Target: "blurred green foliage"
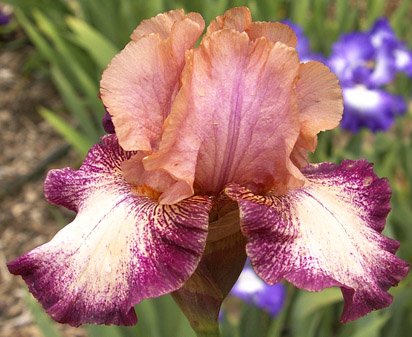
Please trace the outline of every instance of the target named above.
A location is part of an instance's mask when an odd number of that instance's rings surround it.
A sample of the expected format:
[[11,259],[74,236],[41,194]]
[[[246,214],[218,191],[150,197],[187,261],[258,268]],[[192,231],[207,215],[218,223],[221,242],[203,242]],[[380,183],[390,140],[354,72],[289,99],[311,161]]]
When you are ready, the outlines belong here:
[[[251,7],[255,20],[281,20],[287,18],[303,27],[312,44],[313,49],[327,54],[331,46],[342,32],[369,28],[376,18],[384,14],[388,16],[398,36],[407,41],[412,41],[411,18],[412,0],[398,1],[368,0],[361,1],[293,0],[179,0],[154,0],[150,1],[126,0],[2,0],[14,6],[17,20],[36,49],[40,62],[35,63],[46,72],[55,85],[64,103],[65,111],[54,112],[44,107],[39,108],[40,114],[83,156],[103,132],[100,124],[104,109],[98,96],[99,81],[101,73],[115,53],[126,44],[132,31],[141,20],[170,9],[183,7],[188,10],[200,12],[208,22],[228,8],[243,5]],[[320,293],[310,293],[290,288],[287,304],[278,318],[271,320],[263,311],[243,305],[237,316],[229,311],[224,316],[221,326],[223,337],[281,336],[302,337],[328,336],[347,337],[408,337],[412,329],[412,278],[408,277],[398,287],[391,290],[395,301],[389,308],[371,314],[357,321],[344,325],[339,323],[339,315],[342,309],[342,298],[339,289],[328,289]],[[407,115],[399,119],[391,132],[374,134],[366,131],[353,135],[337,130],[321,134],[317,151],[313,156],[314,161],[339,161],[345,158],[365,158],[374,163],[378,174],[389,178],[393,187],[392,210],[386,230],[386,234],[401,241],[400,257],[412,262],[412,119],[410,110]],[[132,328],[88,326],[87,330],[90,337],[190,337],[195,336],[187,322],[169,296],[140,303],[136,309],[139,316],[139,324]],[[34,301],[28,299],[39,327],[46,337],[61,336],[55,326]],[[412,91],[411,81],[400,76],[390,89],[409,98]]]

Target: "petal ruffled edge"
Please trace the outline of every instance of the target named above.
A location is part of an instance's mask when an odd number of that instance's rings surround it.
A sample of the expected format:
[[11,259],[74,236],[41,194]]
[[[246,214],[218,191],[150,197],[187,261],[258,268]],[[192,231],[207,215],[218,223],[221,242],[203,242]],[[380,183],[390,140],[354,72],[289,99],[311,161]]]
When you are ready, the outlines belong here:
[[388,306],[393,299],[387,290],[406,276],[409,268],[407,263],[394,255],[399,245],[397,241],[388,238],[380,234],[384,226],[386,217],[390,209],[390,189],[386,179],[379,179],[374,173],[371,165],[364,161],[351,161],[347,160],[340,165],[329,163],[308,166],[304,171],[307,181],[304,187],[288,191],[286,195],[278,197],[269,195],[263,196],[255,195],[243,187],[234,185],[226,188],[226,194],[239,203],[242,232],[247,239],[247,253],[258,275],[268,283],[273,284],[285,279],[297,286],[312,291],[318,291],[327,287],[340,286],[344,297],[345,305],[341,320],[345,322],[359,318],[371,311]]
[[[144,165],[147,170],[165,170],[176,179],[175,190],[168,191],[161,196],[161,203],[172,203],[193,193],[193,183],[202,195],[219,193],[228,181],[254,184],[260,188],[268,186],[298,186],[303,184],[303,177],[298,169],[294,166],[289,157],[299,133],[299,121],[294,86],[299,67],[299,61],[295,50],[279,42],[274,44],[266,39],[250,41],[247,34],[227,29],[214,32],[208,37],[204,38],[199,48],[188,54],[186,64],[182,77],[182,87],[174,102],[172,111],[165,122],[163,135],[158,150],[144,159]],[[272,95],[265,95],[270,90]],[[252,97],[249,92],[255,93]]]
[[56,321],[76,326],[84,323],[130,325],[137,323],[133,306],[144,299],[159,296],[179,289],[196,269],[205,248],[211,200],[207,197],[192,197],[174,205],[161,206],[154,199],[134,193],[136,188],[123,179],[120,165],[123,160],[130,157],[130,153],[124,151],[119,147],[115,135],[103,138],[102,143],[94,146],[80,169],[76,171],[71,169],[54,170],[49,173],[45,183],[46,195],[51,202],[79,211],[74,221],[59,231],[51,241],[8,263],[9,272],[23,277],[32,293]]
[[252,17],[249,8],[245,7],[236,7],[226,11],[223,15],[216,17],[216,19],[211,22],[207,29],[205,37],[209,36],[214,32],[225,29],[229,29],[237,31],[241,33],[246,31],[251,41],[253,41],[263,37],[274,43],[280,42],[290,47],[296,48],[297,42],[297,37],[293,30],[288,25],[278,22],[252,22]]
[[335,74],[330,71],[328,67],[317,61],[310,61],[300,65],[298,79],[296,85],[297,100],[299,109],[299,115],[301,126],[300,134],[291,156],[295,164],[299,167],[303,167],[307,165],[307,151],[313,152],[316,148],[317,144],[317,134],[322,131],[330,130],[338,126],[342,117],[343,109],[343,104],[342,91],[339,85],[339,81]]
[[186,51],[192,48],[204,29],[204,22],[200,15],[196,13],[184,14],[183,10],[175,10],[157,16],[151,19],[143,21],[132,34],[132,39],[120,53],[116,55],[102,75],[100,86],[101,98],[108,112],[112,117],[112,121],[121,146],[126,150],[130,151],[135,150],[150,151],[155,148],[161,136],[163,123],[170,111],[171,105],[179,87],[179,78],[184,65]]

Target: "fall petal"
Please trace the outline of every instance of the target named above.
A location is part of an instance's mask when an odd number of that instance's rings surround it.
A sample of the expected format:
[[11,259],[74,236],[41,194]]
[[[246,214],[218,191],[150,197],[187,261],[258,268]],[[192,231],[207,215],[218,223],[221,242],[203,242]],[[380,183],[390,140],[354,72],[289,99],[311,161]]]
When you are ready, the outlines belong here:
[[255,195],[243,187],[231,186],[226,191],[229,196],[238,201],[241,214],[241,227],[248,241],[247,252],[258,275],[272,285],[284,278],[299,287],[316,292],[326,287],[337,286],[341,287],[345,301],[345,306],[341,321],[345,322],[358,318],[373,310],[388,306],[393,298],[387,293],[388,288],[397,284],[407,273],[409,265],[394,255],[399,243],[380,234],[384,226],[386,217],[390,209],[390,189],[386,180],[377,178],[372,169],[371,165],[364,161],[345,161],[340,165],[326,163],[308,166],[304,171],[307,181],[304,187],[289,191],[286,195],[280,197]]
[[11,273],[22,276],[33,294],[55,320],[77,326],[84,323],[130,325],[136,323],[136,316],[132,306],[144,299],[161,295],[179,289],[195,270],[205,247],[210,203],[207,198],[193,197],[173,206],[160,206],[154,199],[136,194],[134,187],[124,180],[120,168],[121,162],[130,157],[132,153],[125,152],[118,146],[116,137],[110,136],[103,139],[101,144],[94,146],[80,169],[76,171],[71,169],[52,170],[45,181],[45,193],[50,202],[78,211],[75,220],[58,232],[51,241],[10,262],[8,266]]
[[[204,40],[199,48],[189,55],[183,75],[183,82],[181,90],[175,100],[172,111],[165,123],[165,129],[159,151],[144,159],[145,168],[149,170],[163,169],[171,174],[180,184],[184,183],[204,193],[218,193],[228,182],[249,183],[258,188],[265,186],[299,184],[302,178],[301,174],[288,158],[299,133],[299,122],[293,88],[299,67],[299,61],[295,50],[279,42],[275,44],[265,39],[250,41],[247,34],[228,30],[223,30],[214,33]],[[161,196],[161,201],[173,202],[177,200],[170,194]]]
[[138,150],[149,151],[156,146],[160,137],[164,120],[169,113],[171,104],[179,86],[179,79],[184,63],[185,51],[192,48],[204,29],[204,23],[200,16],[194,13],[184,15],[182,11],[172,11],[143,22],[132,34],[133,40],[113,59],[108,67],[103,73],[101,83],[101,99],[111,116],[121,146],[126,150]]
[[[339,123],[342,117],[343,107],[342,94],[337,77],[323,64],[315,61],[311,61],[300,65],[299,72],[299,78],[296,89],[297,93],[297,100],[299,108],[301,127],[300,135],[292,155],[296,163],[301,163],[300,166],[304,166],[307,151],[314,151],[317,144],[317,134],[321,131],[329,130],[335,128]],[[303,160],[298,158],[305,158]]]

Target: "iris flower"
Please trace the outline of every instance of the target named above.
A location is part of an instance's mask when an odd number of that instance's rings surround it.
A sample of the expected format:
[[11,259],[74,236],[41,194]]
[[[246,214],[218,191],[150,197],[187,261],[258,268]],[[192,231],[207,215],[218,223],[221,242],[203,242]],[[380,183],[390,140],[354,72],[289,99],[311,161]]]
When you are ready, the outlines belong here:
[[407,48],[405,44],[397,38],[386,18],[379,18],[369,31],[345,34],[334,44],[332,53],[328,61],[329,65],[338,77],[343,88],[343,93],[345,109],[341,125],[344,128],[353,132],[358,132],[360,128],[365,127],[373,131],[386,130],[391,127],[396,117],[407,111],[406,103],[403,97],[389,93],[381,87],[392,82],[399,71],[412,76],[412,54]]
[[342,112],[342,97],[336,76],[324,65],[315,61],[300,63],[296,49],[296,36],[287,25],[269,22],[253,22],[248,8],[234,8],[214,20],[209,26],[198,47],[194,47],[204,28],[204,21],[199,14],[174,10],[144,21],[133,31],[130,42],[112,61],[102,76],[100,95],[114,125],[115,134],[105,136],[90,150],[80,169],[65,168],[50,171],[45,182],[45,195],[48,201],[77,212],[76,218],[56,234],[52,240],[9,263],[8,268],[14,274],[22,276],[32,293],[55,320],[77,326],[84,323],[131,325],[137,323],[133,306],[143,300],[172,292],[174,298],[190,320],[196,331],[206,331],[217,320],[220,304],[237,279],[248,255],[255,271],[267,284],[275,284],[284,279],[303,289],[314,291],[333,286],[341,287],[345,303],[342,321],[349,321],[390,304],[392,299],[386,290],[397,283],[407,274],[408,265],[394,254],[399,244],[381,234],[389,210],[390,188],[387,181],[376,176],[366,161],[345,161],[340,165],[331,163],[307,164],[307,152],[315,150],[317,133],[338,126]]

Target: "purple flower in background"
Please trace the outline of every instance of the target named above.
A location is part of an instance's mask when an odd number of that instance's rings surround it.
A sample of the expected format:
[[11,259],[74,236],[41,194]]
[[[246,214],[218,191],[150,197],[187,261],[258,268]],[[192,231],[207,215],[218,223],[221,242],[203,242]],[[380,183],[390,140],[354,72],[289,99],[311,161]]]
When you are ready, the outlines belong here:
[[387,130],[392,124],[395,117],[405,112],[407,108],[405,101],[401,96],[393,95],[383,90],[377,89],[370,89],[362,85],[358,85],[351,87],[343,88],[344,105],[345,105],[343,117],[341,123],[342,127],[352,132],[357,132],[361,126],[366,127],[372,131]]
[[296,49],[302,62],[312,61],[311,60],[323,62],[325,61],[325,58],[320,54],[312,52],[310,45],[309,39],[306,36],[302,28],[298,25],[294,23],[289,20],[285,20],[282,22],[286,24],[291,28],[292,28],[295,33],[297,37],[297,44]]
[[370,33],[371,41],[375,48],[386,48],[390,50],[388,52],[394,63],[394,67],[396,71],[403,72],[412,77],[412,51],[408,49],[405,43],[397,38],[395,33],[391,27],[387,19],[383,17],[377,20],[372,28]]
[[286,291],[283,284],[279,283],[272,285],[268,285],[259,278],[253,270],[251,266],[247,265],[243,270],[231,292],[232,295],[241,299],[247,303],[255,306],[269,313],[273,317],[279,313],[283,306],[286,295]]
[[373,46],[370,35],[366,33],[358,32],[343,35],[339,41],[334,44],[332,54],[329,59],[328,63],[331,68],[339,78],[342,86],[349,86],[357,84],[365,84],[372,87],[376,87],[390,82],[395,75],[395,64],[394,59],[389,57],[389,46],[383,46],[377,49]]
[[10,11],[7,10],[7,7],[1,7],[0,5],[0,26],[4,26],[8,24],[9,23],[11,19],[11,15]]
[[339,41],[334,44],[328,64],[338,77],[343,88],[344,100],[344,113],[341,126],[355,133],[365,126],[373,131],[386,130],[392,125],[395,117],[404,113],[407,107],[403,98],[387,92],[381,87],[392,82],[398,72],[403,72],[412,75],[412,55],[404,43],[397,38],[386,18],[380,18],[368,32],[356,32],[342,35]]

